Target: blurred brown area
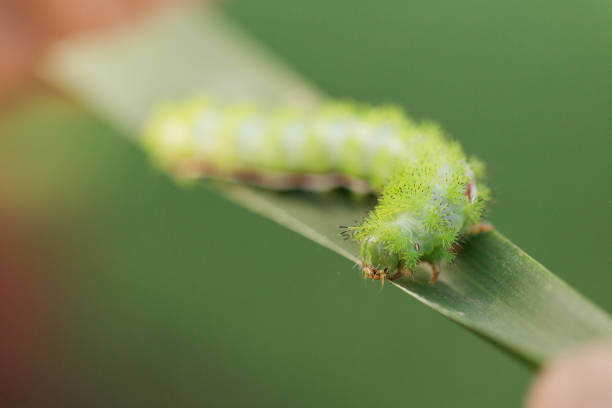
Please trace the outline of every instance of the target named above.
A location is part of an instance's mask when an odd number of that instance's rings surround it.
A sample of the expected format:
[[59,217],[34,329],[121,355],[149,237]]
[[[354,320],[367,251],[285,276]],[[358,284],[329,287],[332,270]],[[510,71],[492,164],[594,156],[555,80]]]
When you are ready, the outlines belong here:
[[[47,374],[59,370],[42,367],[49,364],[49,356],[61,353],[53,349],[60,343],[52,341],[59,322],[57,307],[63,296],[50,288],[54,279],[58,274],[54,251],[51,247],[54,240],[48,237],[41,218],[33,219],[20,203],[10,199],[9,192],[18,190],[18,177],[9,185],[16,171],[3,156],[0,162],[0,172],[6,176],[0,182],[0,333],[0,407],[17,407],[35,405],[40,393],[32,392],[35,383],[38,391],[45,389],[41,398],[53,400],[62,393]],[[160,5],[180,1],[176,0],[0,0],[0,114],[4,117],[14,113],[10,107],[18,107],[41,87],[34,75],[39,63],[54,43],[69,36],[120,27]],[[0,139],[6,129],[0,127]]]
[[176,2],[181,0],[0,0],[0,107],[8,101],[23,85],[31,79],[38,63],[48,48],[57,40],[73,35],[113,27],[119,27],[159,5]]
[[46,243],[41,241],[40,229],[31,222],[12,213],[8,214],[0,208],[0,290],[1,305],[0,310],[0,362],[0,406],[5,407],[26,406],[31,399],[30,393],[32,385],[40,382],[42,356],[49,353],[49,342],[53,335],[49,325],[49,304],[54,302],[47,298],[51,295],[42,288],[47,283],[39,271],[50,271],[53,267],[53,256]]

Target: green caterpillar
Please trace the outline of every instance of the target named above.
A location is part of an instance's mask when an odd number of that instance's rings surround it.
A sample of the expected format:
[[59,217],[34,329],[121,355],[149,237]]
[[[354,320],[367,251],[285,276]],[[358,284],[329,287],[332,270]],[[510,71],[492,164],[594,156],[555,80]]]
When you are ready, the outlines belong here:
[[225,105],[202,98],[181,103],[164,105],[155,113],[145,129],[143,143],[157,164],[169,172],[190,178],[208,177],[248,183],[271,189],[303,189],[319,191],[343,187],[359,193],[378,194],[378,203],[361,225],[348,227],[347,233],[361,244],[362,267],[366,277],[378,280],[395,279],[405,274],[410,275],[419,262],[431,263],[433,272],[430,284],[438,278],[440,262],[452,260],[459,239],[470,232],[484,229],[479,224],[489,196],[488,188],[483,184],[484,168],[479,161],[467,158],[458,143],[448,140],[438,126],[432,122],[414,123],[399,109],[391,106],[373,107],[347,103],[328,103],[313,111],[285,108],[273,110],[247,104]]

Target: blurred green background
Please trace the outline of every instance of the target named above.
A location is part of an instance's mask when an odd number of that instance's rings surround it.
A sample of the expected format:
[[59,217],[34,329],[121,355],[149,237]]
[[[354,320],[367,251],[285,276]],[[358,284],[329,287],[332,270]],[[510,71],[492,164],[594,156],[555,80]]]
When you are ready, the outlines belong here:
[[[2,278],[10,277],[23,296],[9,304],[16,312],[8,332],[25,345],[12,355],[15,372],[26,372],[12,390],[14,399],[21,398],[20,385],[28,392],[15,406],[318,406],[519,407],[531,375],[520,363],[392,287],[367,284],[349,262],[310,241],[230,203],[203,188],[184,189],[149,167],[143,153],[122,135],[70,102],[39,90],[4,115],[0,127],[0,220],[4,224],[0,237],[15,245]],[[603,1],[436,2],[426,1],[307,1],[260,0],[224,2],[223,11],[331,96],[374,102],[392,101],[401,104],[416,117],[437,119],[466,149],[487,161],[496,200],[488,218],[509,238],[604,309],[612,310],[609,239],[612,223],[612,189],[609,153],[612,147],[612,5]]]

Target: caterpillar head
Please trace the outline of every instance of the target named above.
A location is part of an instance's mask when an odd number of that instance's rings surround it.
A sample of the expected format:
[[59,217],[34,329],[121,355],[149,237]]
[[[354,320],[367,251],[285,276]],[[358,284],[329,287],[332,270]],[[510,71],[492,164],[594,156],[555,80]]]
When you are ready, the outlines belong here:
[[366,278],[370,278],[376,280],[395,279],[397,277],[401,276],[401,262],[398,254],[392,252],[385,248],[385,244],[379,239],[375,237],[369,237],[362,242],[361,251],[362,267]]

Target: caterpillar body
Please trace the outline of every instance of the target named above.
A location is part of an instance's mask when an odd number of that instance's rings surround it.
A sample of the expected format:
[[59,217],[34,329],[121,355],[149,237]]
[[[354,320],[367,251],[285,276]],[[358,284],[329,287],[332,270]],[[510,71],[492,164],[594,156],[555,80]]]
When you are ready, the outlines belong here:
[[341,187],[361,193],[376,194],[379,198],[376,206],[361,224],[347,227],[349,236],[360,243],[362,267],[366,277],[377,280],[394,279],[406,274],[411,275],[417,263],[426,262],[432,265],[432,284],[437,280],[440,263],[454,258],[453,249],[462,236],[478,228],[488,197],[488,188],[483,184],[484,168],[479,161],[467,158],[458,143],[449,140],[437,125],[431,122],[417,123],[408,118],[400,109],[390,106],[373,107],[348,103],[328,103],[312,111],[288,108],[265,109],[249,104],[225,105],[201,98],[163,106],[152,116],[144,132],[143,143],[155,162],[167,171],[189,178],[207,177],[248,183],[271,189],[305,189],[319,191]]

